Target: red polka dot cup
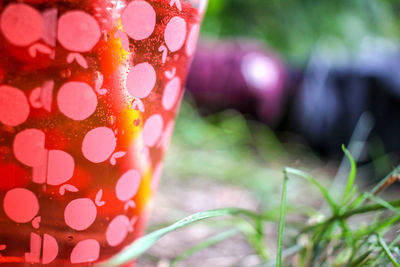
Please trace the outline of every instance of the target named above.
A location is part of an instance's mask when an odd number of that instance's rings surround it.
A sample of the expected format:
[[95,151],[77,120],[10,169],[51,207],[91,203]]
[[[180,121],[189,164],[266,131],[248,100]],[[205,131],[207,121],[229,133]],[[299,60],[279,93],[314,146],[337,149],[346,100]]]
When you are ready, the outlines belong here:
[[206,0],[40,0],[10,1],[0,2],[0,263],[9,266],[43,265],[56,266],[85,266],[105,261],[122,250],[141,235],[145,221],[147,205],[155,191],[161,174],[163,158],[168,147],[181,97],[188,67],[194,52]]

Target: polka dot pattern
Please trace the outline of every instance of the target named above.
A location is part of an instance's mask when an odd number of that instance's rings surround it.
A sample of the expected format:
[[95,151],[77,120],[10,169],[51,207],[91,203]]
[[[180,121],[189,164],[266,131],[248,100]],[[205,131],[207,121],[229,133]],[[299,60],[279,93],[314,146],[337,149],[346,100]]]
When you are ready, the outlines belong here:
[[58,25],[58,30],[57,34],[58,40],[65,49],[78,52],[88,52],[96,45],[99,40],[101,35],[100,28],[96,20],[90,15],[82,11],[77,10],[75,11],[71,11],[64,14],[59,18]]
[[39,166],[44,163],[46,152],[44,147],[45,143],[45,135],[43,131],[36,129],[27,129],[20,132],[15,136],[13,144],[13,150],[15,158],[20,162],[28,166],[32,167]]
[[118,181],[116,187],[116,194],[118,199],[122,201],[126,201],[134,197],[138,190],[140,185],[141,180],[141,176],[140,173],[135,170],[130,170],[123,174],[119,180]]
[[137,65],[132,68],[129,73],[127,77],[127,89],[130,95],[134,97],[140,98],[144,98],[148,96],[151,92],[155,86],[157,77],[156,78],[156,73],[152,65],[146,62]]
[[185,41],[186,36],[187,26],[186,21],[182,18],[178,16],[174,16],[169,22],[166,27],[164,35],[165,41],[170,51],[174,52],[178,51],[183,45]]
[[40,13],[35,9],[28,5],[21,3],[16,4],[11,4],[6,7],[1,16],[0,27],[4,35],[9,42],[14,45],[19,46],[26,46],[31,44],[34,42],[39,40],[42,35],[44,26],[43,24],[43,20]]
[[96,207],[92,200],[85,198],[79,198],[81,199],[76,199],[70,202],[65,209],[64,214],[65,221],[68,226],[75,230],[81,231],[86,229],[91,226],[95,219],[96,219],[97,211]]
[[99,258],[100,254],[100,245],[98,241],[93,239],[88,239],[86,240],[80,241],[73,249],[71,253],[70,259],[71,263],[75,264],[82,263],[89,263],[94,262]]
[[156,14],[153,8],[150,4],[145,1],[131,1],[128,5],[123,12],[121,18],[122,24],[124,29],[131,38],[135,40],[143,40],[149,37],[153,33],[156,23]]
[[12,220],[18,223],[26,223],[30,221],[35,217],[39,210],[39,205],[38,200],[34,193],[26,189],[22,188],[16,188],[7,192],[4,198],[3,204],[4,210],[7,216]]
[[57,95],[57,103],[60,111],[67,117],[78,121],[86,119],[95,112],[98,103],[96,95],[91,87],[87,84],[83,82],[68,82],[61,87]]
[[24,123],[27,119],[30,113],[30,109],[26,95],[20,90],[16,88],[6,85],[2,85],[0,88],[0,122],[6,125],[11,126],[16,126]]
[[162,101],[162,104],[165,109],[168,110],[172,109],[178,100],[181,87],[181,82],[180,78],[176,77],[175,78],[168,82],[164,90]]
[[88,132],[84,138],[82,145],[82,151],[85,158],[94,163],[98,163],[106,161],[110,157],[116,146],[116,138],[113,131],[109,128],[105,127],[98,127]]
[[[156,189],[162,173],[163,160],[174,128],[174,121],[183,90],[185,75],[196,45],[201,15],[198,10],[198,2],[184,1],[134,0],[115,6],[94,4],[90,1],[78,1],[73,5],[65,5],[58,1],[30,0],[22,1],[10,0],[0,6],[0,38],[4,44],[0,49],[4,64],[0,67],[0,235],[6,237],[0,245],[1,257],[17,257],[29,265],[94,265],[118,253],[140,234],[147,199]],[[19,249],[21,242],[26,245],[23,252]]]
[[164,123],[161,115],[157,114],[152,116],[145,122],[142,135],[143,137],[143,141],[145,145],[150,147],[154,146],[159,139],[161,135]]
[[107,242],[110,246],[114,247],[119,245],[124,241],[128,234],[130,225],[130,221],[129,218],[123,215],[119,215],[112,220],[108,226],[106,232],[106,238]]

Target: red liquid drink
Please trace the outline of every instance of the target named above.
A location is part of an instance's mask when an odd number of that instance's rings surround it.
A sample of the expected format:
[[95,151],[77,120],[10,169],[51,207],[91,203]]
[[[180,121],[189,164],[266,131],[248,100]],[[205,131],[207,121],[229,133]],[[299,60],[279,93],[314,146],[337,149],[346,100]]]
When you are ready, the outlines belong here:
[[162,0],[136,0],[132,1],[106,0],[37,0],[11,1],[3,0],[0,5],[0,242],[0,264],[7,266],[43,265],[58,266],[85,266],[105,260],[115,255],[141,235],[144,222],[146,205],[155,191],[161,174],[163,157],[168,147],[188,68],[196,44],[204,1]]

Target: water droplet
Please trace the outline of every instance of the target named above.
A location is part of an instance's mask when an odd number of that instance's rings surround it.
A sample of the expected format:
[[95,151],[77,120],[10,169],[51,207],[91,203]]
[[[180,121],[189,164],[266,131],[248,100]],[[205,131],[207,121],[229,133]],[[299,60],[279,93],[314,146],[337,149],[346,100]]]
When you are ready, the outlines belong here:
[[132,52],[133,53],[135,49],[135,46],[131,43],[130,42],[129,47],[130,52]]
[[115,124],[116,120],[116,117],[112,115],[108,117],[107,120],[107,121],[111,126]]
[[96,71],[95,71],[93,75],[94,82],[95,81],[97,81],[102,74],[100,73],[102,72]]
[[118,129],[114,129],[114,134],[117,135],[118,133]]
[[140,119],[135,119],[133,123],[135,126],[139,126],[140,124]]
[[71,70],[69,69],[65,69],[61,71],[60,74],[62,78],[70,78],[71,76]]
[[113,9],[115,7],[115,3],[111,1],[107,3],[106,6],[108,8]]
[[105,32],[102,33],[102,37],[103,41],[107,42],[110,38],[110,34],[109,33],[105,31]]
[[68,242],[74,241],[72,240],[74,239],[73,236],[68,236],[67,238]]

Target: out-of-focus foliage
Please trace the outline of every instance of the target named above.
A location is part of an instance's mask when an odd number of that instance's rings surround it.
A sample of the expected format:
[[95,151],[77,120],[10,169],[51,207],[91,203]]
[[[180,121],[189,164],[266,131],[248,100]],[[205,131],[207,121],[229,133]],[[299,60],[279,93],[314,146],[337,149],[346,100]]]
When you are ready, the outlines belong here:
[[400,39],[400,0],[348,0],[344,1],[324,0],[209,0],[209,6],[203,27],[203,35],[211,37],[235,37],[239,36],[264,40],[271,48],[279,52],[290,61],[303,62],[307,57],[310,51],[317,43],[333,55],[349,50],[359,50],[361,46],[372,39],[388,40],[396,42]]

